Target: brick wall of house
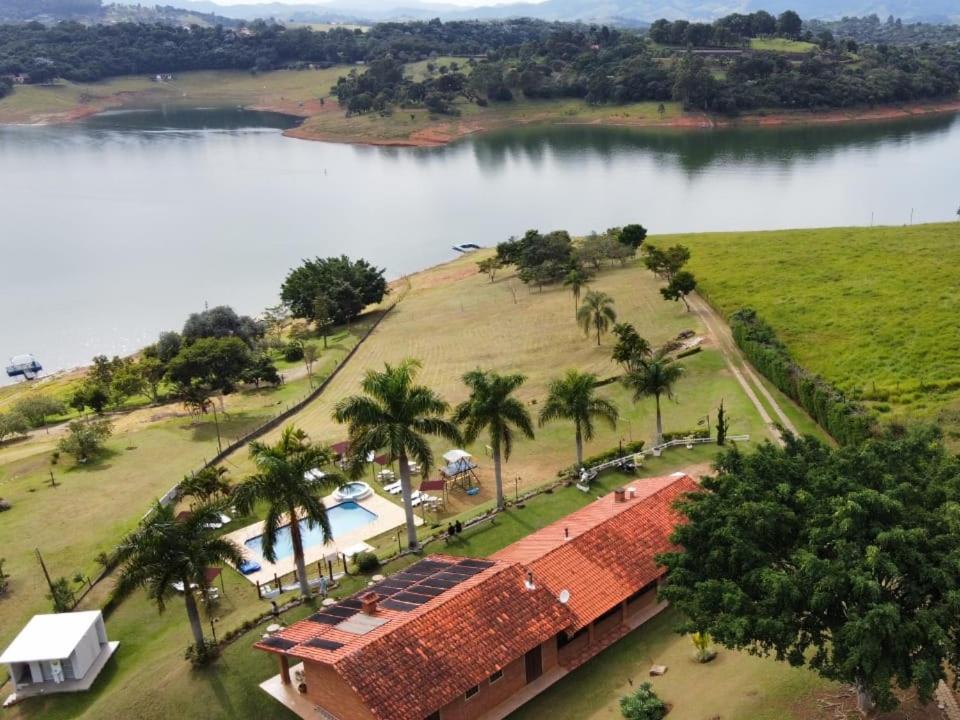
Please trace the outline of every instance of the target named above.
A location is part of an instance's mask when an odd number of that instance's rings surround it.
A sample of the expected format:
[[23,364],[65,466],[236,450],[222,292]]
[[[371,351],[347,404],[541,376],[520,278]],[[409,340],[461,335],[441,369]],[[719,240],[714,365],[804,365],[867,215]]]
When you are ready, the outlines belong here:
[[621,625],[624,619],[622,609],[618,606],[617,611],[610,616],[594,623],[594,638],[598,640]]
[[[589,636],[588,631],[584,633],[559,649],[558,654],[558,661],[565,664],[585,650],[589,642]],[[553,647],[557,647],[556,640]]]
[[656,588],[653,588],[627,604],[627,618],[638,612],[646,609],[656,604],[657,600],[657,593]]
[[[441,709],[440,720],[474,720],[503,702],[526,686],[526,674],[525,657],[522,656],[505,667],[503,677],[492,684],[487,679],[479,684],[479,692],[468,700],[462,696]],[[552,638],[541,645],[541,652],[543,671],[545,674],[558,665],[558,657],[555,639]]]
[[374,716],[366,708],[359,697],[330,666],[312,662],[304,662],[304,673],[307,686],[307,697],[314,703],[341,720],[374,720]]

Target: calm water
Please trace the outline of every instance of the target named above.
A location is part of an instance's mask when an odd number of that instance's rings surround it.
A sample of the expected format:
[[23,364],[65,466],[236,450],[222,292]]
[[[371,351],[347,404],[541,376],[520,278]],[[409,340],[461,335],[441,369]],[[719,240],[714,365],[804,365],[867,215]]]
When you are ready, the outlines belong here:
[[[377,519],[377,515],[354,502],[345,502],[327,509],[327,513],[330,523],[333,538],[338,538]],[[278,531],[275,547],[277,561],[294,555],[290,526],[286,525]],[[305,520],[300,520],[303,548],[309,548],[323,543],[322,532],[319,524],[311,528]],[[244,545],[262,558],[262,536],[258,536],[245,541]]]
[[284,138],[279,130],[291,122],[282,116],[217,110],[110,113],[70,127],[0,127],[0,361],[22,352],[33,353],[50,369],[86,363],[94,354],[130,352],[153,340],[161,329],[178,329],[189,312],[224,303],[251,314],[274,302],[286,271],[303,257],[344,253],[369,258],[395,277],[452,257],[451,245],[467,242],[490,245],[531,228],[565,228],[577,233],[640,221],[654,233],[838,225],[905,224],[913,209],[916,222],[953,219],[960,199],[956,159],[960,156],[960,120],[951,116],[873,126],[681,133],[578,127],[516,130],[472,138],[445,148],[416,150],[305,142]]

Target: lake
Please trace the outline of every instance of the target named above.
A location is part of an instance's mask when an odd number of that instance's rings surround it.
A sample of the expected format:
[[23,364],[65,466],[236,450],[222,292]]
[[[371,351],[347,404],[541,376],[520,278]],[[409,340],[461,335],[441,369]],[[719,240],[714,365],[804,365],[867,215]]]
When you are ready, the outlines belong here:
[[685,132],[588,127],[525,128],[473,137],[440,149],[381,148],[301,141],[281,136],[289,117],[232,110],[110,112],[70,126],[0,127],[0,305],[0,362],[17,353],[34,353],[49,370],[87,363],[94,354],[127,354],[152,341],[162,329],[179,329],[188,313],[222,303],[252,314],[275,302],[286,271],[304,257],[342,254],[366,258],[396,277],[453,257],[452,245],[469,242],[488,246],[533,228],[581,233],[639,221],[654,234],[667,232],[910,223],[954,219],[958,201],[956,158],[960,156],[960,121],[951,115],[873,125]]

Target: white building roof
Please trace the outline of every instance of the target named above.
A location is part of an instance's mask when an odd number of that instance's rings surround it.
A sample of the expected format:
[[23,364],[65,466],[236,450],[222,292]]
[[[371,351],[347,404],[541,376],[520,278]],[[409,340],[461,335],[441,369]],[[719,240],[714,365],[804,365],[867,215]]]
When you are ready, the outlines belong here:
[[453,449],[443,454],[443,458],[448,464],[452,464],[460,460],[473,458],[468,452],[461,449]]
[[19,663],[46,660],[60,660],[68,658],[89,630],[97,621],[101,614],[99,610],[53,614],[37,615],[32,618],[0,657],[0,664]]

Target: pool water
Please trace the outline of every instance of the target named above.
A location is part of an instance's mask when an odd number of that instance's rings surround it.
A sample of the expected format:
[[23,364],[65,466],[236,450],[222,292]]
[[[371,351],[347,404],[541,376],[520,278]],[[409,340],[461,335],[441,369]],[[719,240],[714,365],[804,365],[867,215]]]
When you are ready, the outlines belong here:
[[[326,509],[330,524],[332,536],[335,539],[373,522],[379,516],[354,502],[344,502]],[[286,525],[280,529],[274,546],[277,560],[281,560],[293,556],[293,549],[290,526]],[[306,520],[299,520],[304,550],[323,543],[322,531],[319,525],[311,528]],[[262,535],[245,540],[244,545],[262,558]]]

